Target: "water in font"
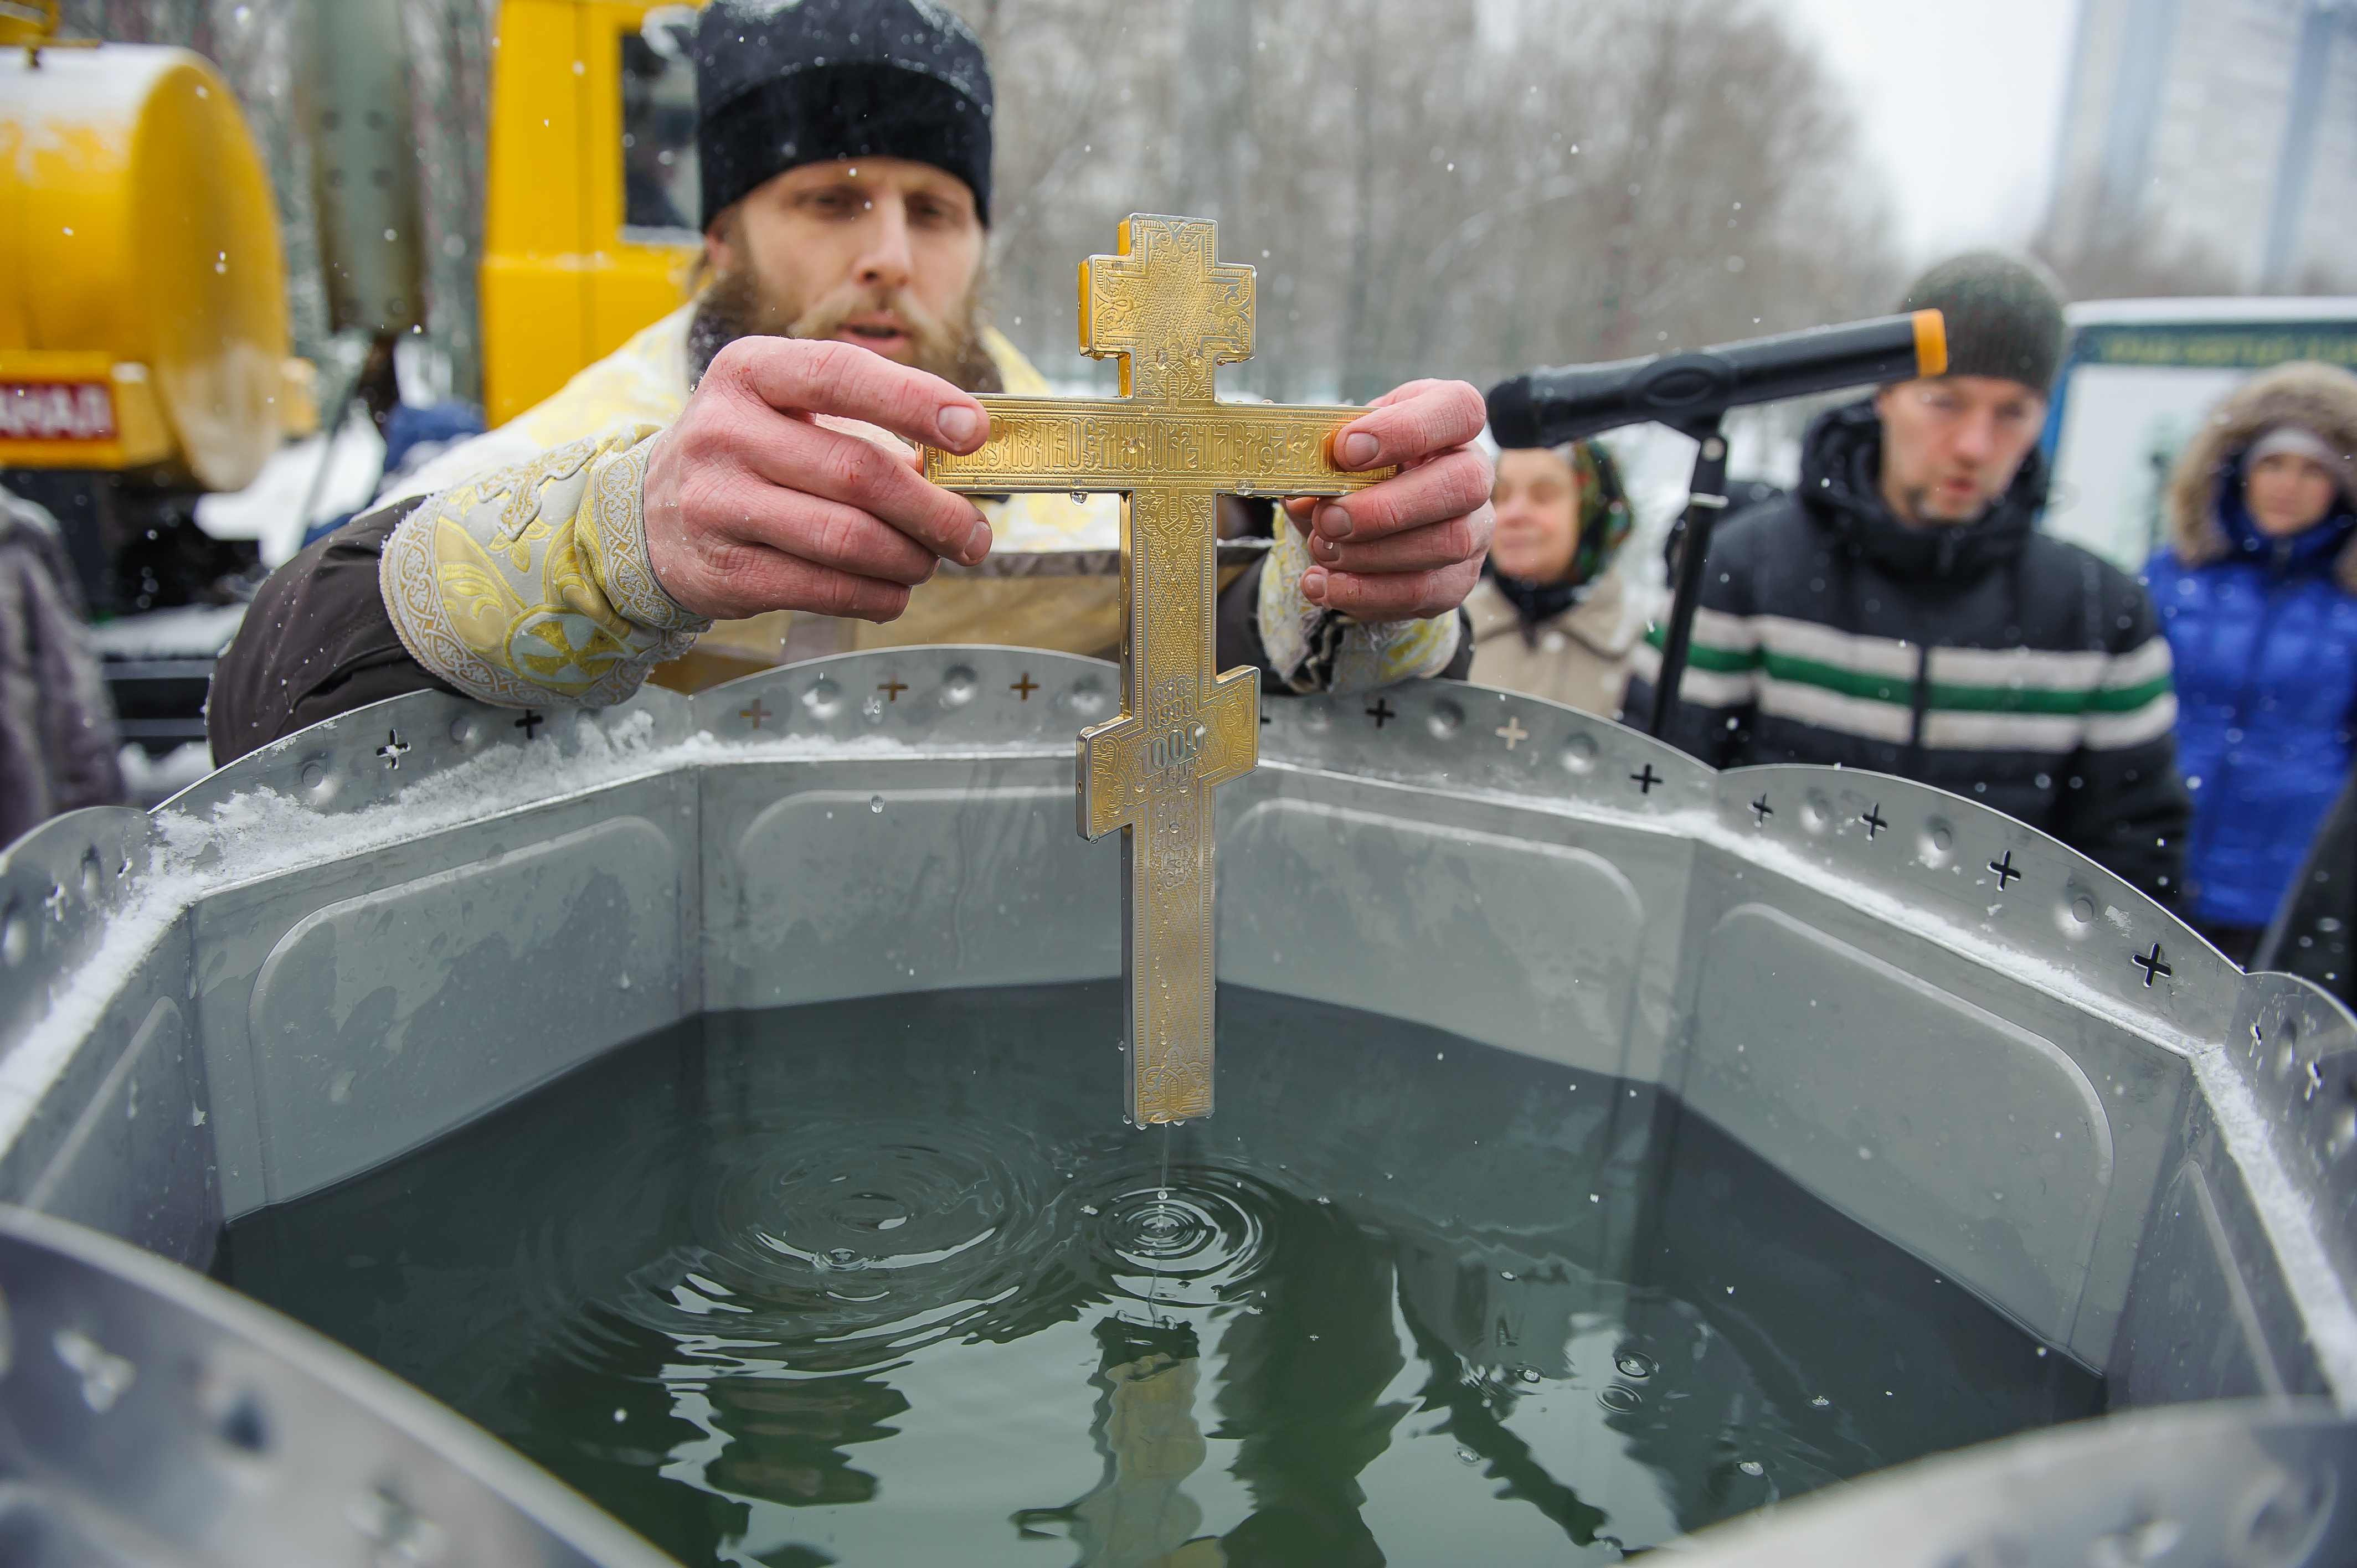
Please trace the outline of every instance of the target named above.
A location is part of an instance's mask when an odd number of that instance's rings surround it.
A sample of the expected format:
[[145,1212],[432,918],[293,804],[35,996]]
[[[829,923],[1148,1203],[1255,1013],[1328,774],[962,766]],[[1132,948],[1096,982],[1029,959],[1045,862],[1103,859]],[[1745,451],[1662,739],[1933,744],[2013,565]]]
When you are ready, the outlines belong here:
[[231,1226],[217,1269],[235,1285],[339,1338],[474,1419],[689,1564],[1393,1564],[1598,1563],[1836,1478],[2102,1408],[2100,1381],[1908,1255],[1819,1203],[1665,1095],[1388,1019],[1233,988],[1221,993],[1219,1113],[1171,1131],[1122,1125],[1119,987],[1104,984],[926,993],[694,1020],[624,1047],[392,1165]]

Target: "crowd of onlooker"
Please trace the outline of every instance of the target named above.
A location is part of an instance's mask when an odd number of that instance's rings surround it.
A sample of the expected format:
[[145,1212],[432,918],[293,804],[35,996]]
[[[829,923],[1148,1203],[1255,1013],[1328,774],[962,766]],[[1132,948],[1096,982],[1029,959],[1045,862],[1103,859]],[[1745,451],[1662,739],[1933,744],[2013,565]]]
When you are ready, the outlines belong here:
[[[1729,517],[1709,548],[1690,655],[1663,737],[1717,767],[1804,761],[1901,774],[1982,801],[2062,839],[2171,904],[2232,958],[2252,961],[2297,879],[2308,897],[2337,899],[2351,881],[2321,849],[2301,877],[2319,829],[2349,779],[2357,659],[2357,375],[2320,363],[2289,363],[2255,376],[2221,401],[2181,452],[2164,496],[2166,540],[2137,578],[2037,529],[2050,478],[2039,444],[2066,329],[2057,294],[2032,264],[1982,252],[1942,263],[1915,283],[1902,307],[1943,310],[1951,349],[1946,374],[1895,384],[1820,415],[1806,432],[1796,489]],[[1471,678],[1647,724],[1662,660],[1662,626],[1642,631],[1621,549],[1630,534],[1627,500],[1604,446],[1501,453],[1493,499],[1498,527],[1483,585],[1469,604],[1477,641]],[[2338,932],[2343,916],[2320,912],[2263,955],[2293,963],[2300,937]],[[2347,990],[2338,949],[2314,977]]]

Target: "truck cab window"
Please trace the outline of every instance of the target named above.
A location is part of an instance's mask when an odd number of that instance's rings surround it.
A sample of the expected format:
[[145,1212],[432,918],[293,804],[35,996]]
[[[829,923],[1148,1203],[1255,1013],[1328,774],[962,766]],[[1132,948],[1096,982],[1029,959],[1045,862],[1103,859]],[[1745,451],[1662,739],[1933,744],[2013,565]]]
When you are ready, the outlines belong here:
[[623,226],[626,236],[640,242],[674,244],[692,241],[699,231],[699,180],[694,134],[695,105],[694,73],[682,36],[664,25],[660,11],[648,18],[646,28],[620,36],[621,151],[623,172]]

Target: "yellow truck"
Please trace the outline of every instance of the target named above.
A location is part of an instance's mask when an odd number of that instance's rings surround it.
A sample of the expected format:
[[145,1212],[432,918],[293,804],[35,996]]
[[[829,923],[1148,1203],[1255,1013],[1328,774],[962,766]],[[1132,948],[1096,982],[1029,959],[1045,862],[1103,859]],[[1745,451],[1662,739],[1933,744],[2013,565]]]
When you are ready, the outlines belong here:
[[[262,565],[251,542],[210,540],[194,521],[197,497],[247,488],[273,455],[318,424],[315,368],[292,355],[276,203],[247,117],[214,65],[185,48],[59,38],[56,0],[0,3],[0,483],[45,505],[59,518],[85,597],[102,621],[185,600]],[[494,424],[520,412],[682,300],[698,251],[693,74],[683,45],[694,8],[624,0],[504,0],[495,20],[479,308],[484,412]],[[414,252],[418,198],[400,134],[354,105],[406,103],[392,6],[347,6],[342,0],[279,0],[308,10],[315,98],[328,106],[296,126],[319,177],[325,287],[339,321],[386,341],[422,317]],[[180,649],[171,658],[121,657],[108,665],[127,735],[159,750],[202,736],[199,714],[210,660]]]
[[694,144],[694,78],[683,43],[694,8],[634,0],[503,0],[492,70],[484,243],[480,272],[483,403],[492,425],[521,413],[681,301],[700,248]]
[[[283,442],[316,422],[310,367],[289,357],[285,281],[269,181],[236,101],[211,64],[188,50],[129,44],[77,47],[54,39],[55,0],[0,9],[0,468],[14,477],[102,475],[151,490],[220,491],[242,489]],[[693,74],[677,38],[694,8],[627,0],[504,0],[497,19],[480,292],[484,411],[492,424],[511,417],[680,301],[701,242],[695,227]]]
[[238,104],[214,67],[188,50],[137,46],[44,47],[45,18],[0,10],[0,479],[59,511],[85,583],[104,612],[132,608],[130,587],[95,574],[95,559],[146,539],[178,497],[246,486],[286,437],[311,425],[310,367],[289,357],[285,280],[270,187]]

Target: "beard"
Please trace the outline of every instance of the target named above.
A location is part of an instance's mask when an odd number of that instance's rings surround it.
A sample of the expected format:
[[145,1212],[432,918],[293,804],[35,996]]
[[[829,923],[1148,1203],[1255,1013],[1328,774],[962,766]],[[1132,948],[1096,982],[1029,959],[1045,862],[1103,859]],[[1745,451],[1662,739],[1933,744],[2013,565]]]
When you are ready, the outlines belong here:
[[811,305],[768,297],[749,268],[717,274],[698,300],[687,334],[689,385],[694,387],[722,348],[743,337],[760,335],[812,339],[834,338],[849,318],[867,312],[891,311],[907,328],[911,344],[911,364],[974,394],[1003,391],[999,371],[982,342],[981,277],[949,317],[936,316],[908,290],[845,285]]

